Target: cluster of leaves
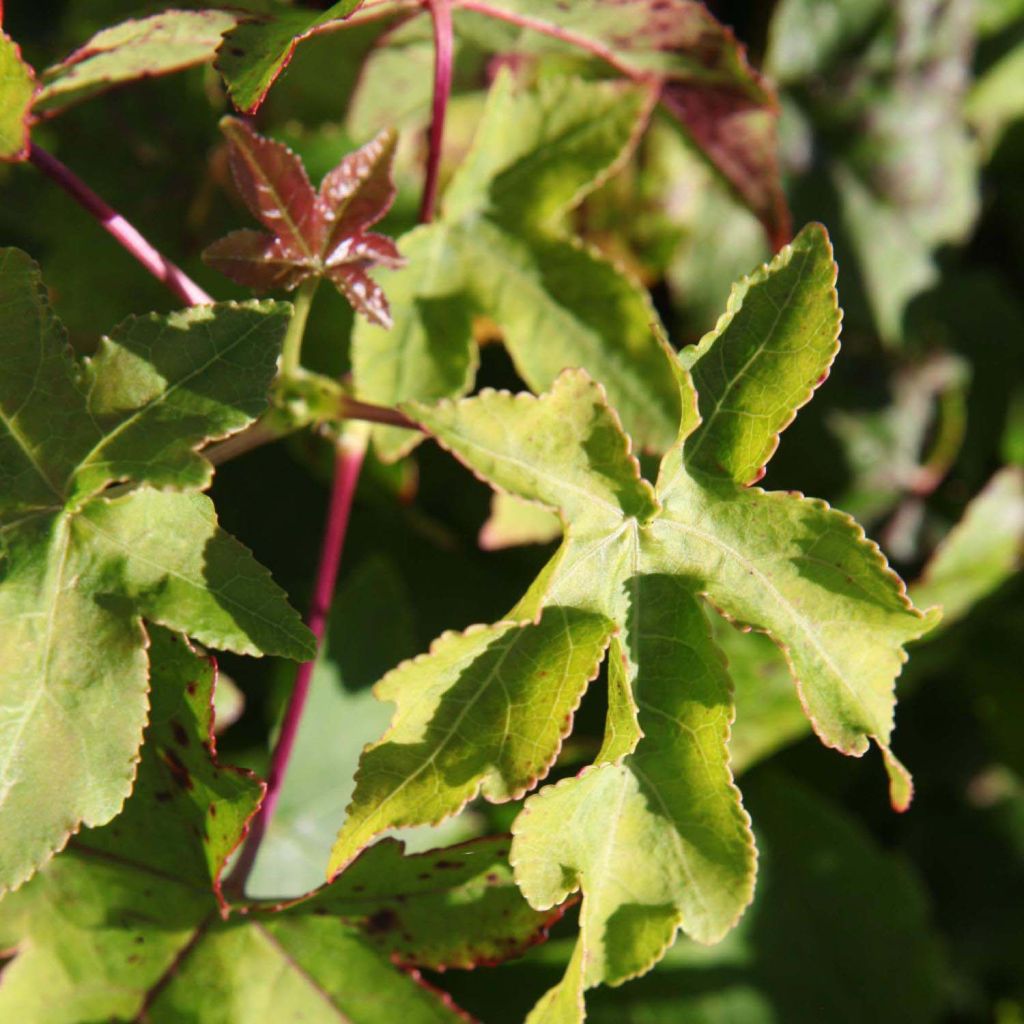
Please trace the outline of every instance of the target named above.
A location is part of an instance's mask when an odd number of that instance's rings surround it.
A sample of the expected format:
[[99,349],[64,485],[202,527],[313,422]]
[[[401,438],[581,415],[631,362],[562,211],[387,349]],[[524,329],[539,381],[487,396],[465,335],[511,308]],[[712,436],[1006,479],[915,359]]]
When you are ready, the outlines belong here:
[[[767,72],[756,71],[735,36],[695,0],[453,0],[454,70],[438,217],[414,227],[435,42],[426,4],[345,2],[327,8],[167,11],[117,24],[37,75],[24,58],[52,60],[55,28],[0,39],[0,157],[24,161],[35,138],[113,186],[117,157],[149,160],[152,180],[122,198],[213,290],[300,291],[297,304],[244,301],[129,319],[94,346],[105,308],[152,308],[133,267],[103,279],[94,228],[43,202],[31,227],[18,214],[41,187],[27,170],[4,173],[3,229],[39,254],[81,357],[72,352],[30,257],[0,249],[0,428],[3,765],[0,804],[0,946],[17,953],[0,974],[0,1016],[21,1020],[168,1019],[465,1020],[423,973],[518,958],[579,901],[554,938],[511,965],[443,980],[484,1021],[817,1020],[830,1013],[915,1022],[1019,1010],[1019,924],[1004,916],[1020,886],[1020,736],[1011,719],[1019,609],[992,596],[1018,568],[1024,525],[1019,369],[1013,357],[1024,320],[1004,278],[964,243],[979,213],[977,179],[1013,182],[1020,13],[926,0],[821,6],[790,0],[741,26]],[[308,659],[313,641],[266,570],[219,525],[206,491],[213,483],[220,515],[296,594],[307,589],[326,446],[312,439],[212,470],[241,430],[336,423],[344,395],[398,409],[423,430],[378,425],[348,545],[357,562],[341,589],[279,804],[244,892],[221,877],[263,798],[256,776],[218,766],[212,738],[215,667],[194,645],[222,650],[250,705],[220,745],[260,770],[287,665],[259,667],[230,653]],[[877,787],[800,740],[809,734],[849,755],[881,748],[896,808],[909,805],[912,783],[891,749],[896,682],[909,643],[923,639],[903,682],[918,714],[901,715],[900,747],[925,787],[907,823],[879,818]],[[210,63],[236,109],[263,121],[220,120],[227,147],[216,151],[217,79],[202,69],[81,104],[117,85]],[[830,238],[814,223],[790,240],[779,161],[798,220],[825,219],[836,240],[850,354],[834,365],[841,322]],[[962,865],[989,858],[1007,899],[974,890],[950,900]],[[75,142],[107,131],[106,103],[132,128],[105,153]],[[266,231],[237,230],[236,205],[209,201],[218,184],[240,198]],[[918,866],[908,869],[837,807],[837,797]],[[91,0],[73,31],[83,39],[109,18],[110,0]],[[877,529],[885,555],[851,518],[790,488],[825,494]],[[308,323],[304,369],[295,369],[298,337],[318,278],[331,279]],[[178,146],[164,151],[154,111],[165,101]],[[973,37],[980,77],[966,104]],[[975,840],[937,844],[952,823]],[[160,175],[189,212],[161,200]],[[1024,254],[1006,216],[1002,245]],[[918,578],[907,591],[885,556]],[[831,386],[793,422],[830,372]]]

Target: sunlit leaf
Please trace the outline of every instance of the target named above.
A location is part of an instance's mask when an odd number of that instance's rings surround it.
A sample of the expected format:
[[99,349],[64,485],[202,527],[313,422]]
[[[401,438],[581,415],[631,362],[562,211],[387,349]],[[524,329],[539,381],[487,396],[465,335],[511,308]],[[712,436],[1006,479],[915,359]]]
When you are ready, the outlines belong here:
[[[836,353],[840,318],[831,250],[824,230],[812,224],[767,266],[737,284],[715,331],[673,361],[682,410],[678,441],[663,458],[656,487],[644,480],[604,391],[580,371],[565,371],[541,398],[486,391],[462,402],[406,406],[440,443],[497,489],[559,510],[567,527],[563,544],[510,619],[586,613],[616,624],[610,679],[619,688],[619,661],[633,698],[610,701],[615,732],[600,763],[528,800],[514,828],[516,877],[534,906],[550,907],[582,888],[580,986],[619,982],[649,969],[681,928],[704,942],[716,941],[733,926],[752,895],[754,848],[727,759],[732,703],[723,657],[714,642],[702,603],[769,634],[785,652],[807,715],[825,744],[858,756],[874,741],[884,753],[895,808],[910,803],[910,777],[889,750],[896,678],[905,659],[904,645],[930,630],[938,616],[916,611],[899,580],[853,521],[816,500],[753,488],[782,431],[824,378]],[[404,793],[409,764],[375,764],[389,737],[363,755],[356,797],[333,857],[340,866],[369,838],[362,823],[371,814],[376,832],[405,812],[405,802],[380,801],[380,786]],[[424,700],[424,667],[444,661],[447,637],[410,677],[392,676],[386,694],[416,710],[396,755],[417,751],[413,740],[445,732],[446,712]],[[432,783],[429,792],[453,795],[447,813],[457,808],[453,784],[500,799],[504,790],[488,790],[490,763],[463,762],[460,774]],[[549,1005],[575,1005],[575,997],[552,994]],[[549,693],[550,719],[561,716]],[[442,764],[429,757],[432,777]]]
[[[564,232],[565,212],[612,173],[628,152],[647,118],[651,96],[646,90],[627,85],[560,78],[543,83],[537,91],[519,91],[504,73],[495,82],[472,149],[446,193],[440,222],[413,230],[398,242],[409,265],[398,273],[382,272],[380,282],[394,298],[395,326],[389,333],[360,323],[353,337],[354,384],[361,397],[388,405],[412,398],[433,399],[460,394],[469,388],[476,367],[471,314],[484,311],[498,326],[518,371],[530,386],[541,391],[567,366],[582,366],[605,385],[638,445],[663,449],[673,438],[679,402],[651,327],[658,319],[647,295],[632,279]],[[415,445],[416,436],[384,427],[375,434],[379,449],[391,459]]]

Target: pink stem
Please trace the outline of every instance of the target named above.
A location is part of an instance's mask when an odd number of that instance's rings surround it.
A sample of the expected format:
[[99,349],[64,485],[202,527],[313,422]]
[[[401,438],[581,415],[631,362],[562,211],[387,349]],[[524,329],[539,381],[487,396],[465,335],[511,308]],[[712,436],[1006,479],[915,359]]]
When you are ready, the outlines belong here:
[[155,277],[166,285],[185,303],[190,306],[212,304],[214,300],[176,265],[157,250],[121,215],[108,205],[67,167],[49,153],[32,143],[29,154],[29,160],[62,188],[102,225],[123,247]]
[[[306,622],[321,646],[331,605],[354,496],[364,457],[364,447],[341,449],[336,457],[331,495],[314,588]],[[238,893],[242,890],[255,862],[258,851],[276,808],[282,784],[293,749],[309,691],[315,663],[315,659],[299,665],[276,745],[272,753],[264,800],[251,825],[247,839],[226,886]]]
[[453,35],[450,0],[430,0],[430,10],[433,21],[435,48],[434,86],[428,157],[420,213],[420,223],[429,223],[434,216],[438,186],[438,179],[447,107],[451,91],[453,59]]

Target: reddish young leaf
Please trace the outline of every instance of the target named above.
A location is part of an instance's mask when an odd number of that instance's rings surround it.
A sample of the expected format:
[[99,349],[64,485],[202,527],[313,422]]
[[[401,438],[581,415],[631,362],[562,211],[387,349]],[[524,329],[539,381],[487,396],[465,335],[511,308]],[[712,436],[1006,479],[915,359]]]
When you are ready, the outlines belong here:
[[348,155],[324,177],[319,190],[319,198],[324,222],[331,226],[327,245],[329,249],[345,234],[370,227],[382,218],[393,202],[396,192],[390,173],[397,137],[395,133],[390,131],[381,133],[358,150]]
[[320,220],[316,196],[300,159],[285,145],[257,134],[244,121],[226,116],[221,122],[221,129],[230,143],[229,154],[230,164],[237,187],[248,208],[279,240],[293,262],[313,261],[319,248],[316,243]]
[[295,261],[280,238],[250,229],[243,229],[230,233],[207,248],[203,256],[208,263],[238,283],[259,292],[277,289],[292,290],[311,274],[311,270]]
[[248,208],[271,233],[244,230],[231,233],[206,249],[204,260],[238,283],[262,292],[275,287],[290,290],[312,275],[329,278],[355,309],[376,324],[388,327],[392,321],[384,292],[366,273],[374,265],[397,267],[403,262],[392,239],[366,230],[382,218],[394,200],[395,189],[390,176],[396,140],[393,131],[382,132],[368,144],[348,155],[325,178],[315,193],[300,159],[284,145],[259,135],[237,118],[225,118],[221,125],[230,145],[230,163],[238,188]]

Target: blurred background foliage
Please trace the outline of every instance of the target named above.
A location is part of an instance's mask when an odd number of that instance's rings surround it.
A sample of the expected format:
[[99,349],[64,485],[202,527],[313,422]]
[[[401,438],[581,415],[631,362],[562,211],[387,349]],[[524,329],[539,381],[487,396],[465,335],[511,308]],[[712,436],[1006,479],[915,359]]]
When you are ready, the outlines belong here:
[[[810,737],[780,656],[766,639],[721,629],[738,689],[734,755],[763,856],[757,900],[735,933],[712,949],[683,941],[642,981],[589,997],[590,1019],[601,1023],[1024,1021],[1024,588],[1019,573],[1024,503],[1024,1],[1009,0],[725,0],[710,4],[780,90],[780,158],[795,224],[821,219],[836,242],[844,347],[829,380],[787,434],[765,484],[820,495],[856,515],[915,589],[917,601],[946,604],[945,627],[915,649],[900,683],[897,744],[919,787],[909,814],[889,811],[880,765],[843,759]],[[285,895],[317,884],[349,795],[358,751],[384,729],[390,713],[368,690],[382,673],[443,631],[502,616],[549,555],[552,544],[480,549],[477,536],[491,508],[487,490],[431,445],[396,467],[371,464],[360,487],[330,634],[280,809],[253,878],[256,894]],[[248,220],[232,190],[216,126],[227,100],[210,68],[114,90],[37,129],[36,136],[219,298],[241,294],[198,260],[203,246]],[[677,346],[695,342],[722,311],[731,282],[770,255],[760,226],[666,118],[657,117],[630,164],[576,212],[576,229],[645,281]],[[256,119],[260,130],[290,142],[315,178],[386,123],[399,127],[398,201],[382,228],[395,235],[416,221],[433,63],[428,21],[394,27],[379,22],[304,42]],[[0,168],[0,237],[40,259],[58,311],[83,352],[125,314],[169,308],[173,301],[70,200],[27,166]],[[223,524],[252,547],[301,608],[310,588],[331,456],[325,442],[305,435],[252,453],[220,469],[213,489]],[[220,748],[225,757],[261,769],[290,680],[289,666],[225,657]],[[160,8],[121,0],[11,0],[4,25],[37,68],[59,60],[101,27]],[[487,1024],[517,1021],[562,971],[570,950],[570,919],[550,942],[508,966],[438,979]],[[503,26],[459,13],[456,88],[448,125],[445,172],[455,166],[470,140],[496,58],[510,43]],[[352,313],[329,288],[317,300],[307,342],[310,364],[333,375],[345,372]],[[508,827],[515,809],[480,804],[438,830],[416,830],[406,837],[418,848]],[[573,773],[596,753],[603,718],[602,685],[594,683],[555,772]],[[607,73],[573,56],[520,57],[519,74]],[[512,366],[498,344],[484,347],[480,385],[518,387]]]

